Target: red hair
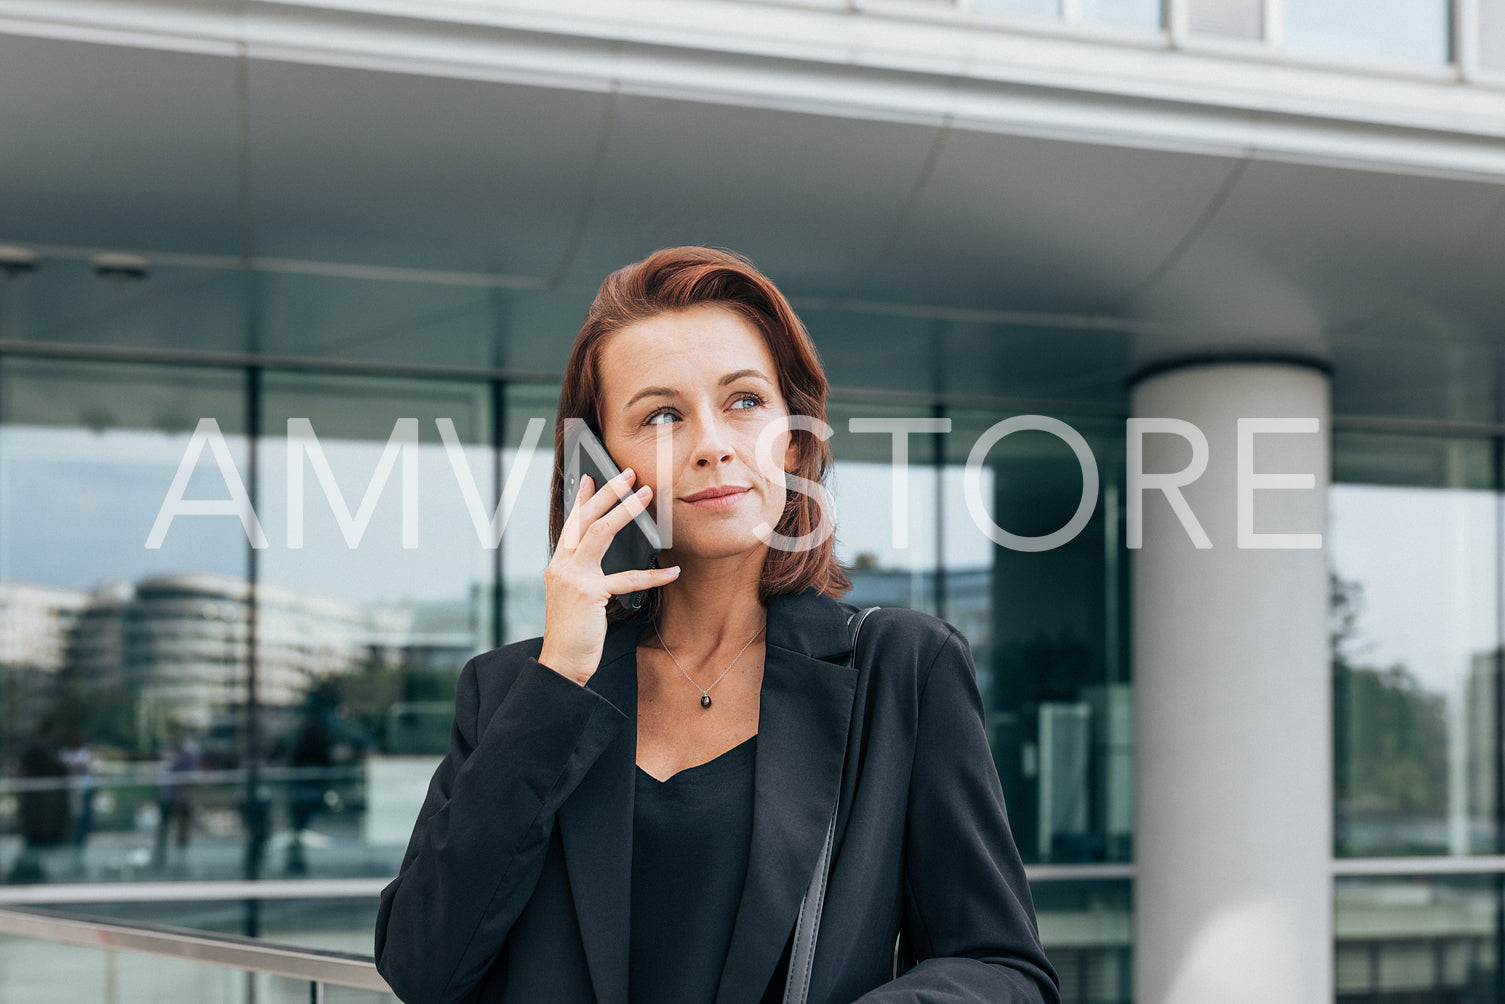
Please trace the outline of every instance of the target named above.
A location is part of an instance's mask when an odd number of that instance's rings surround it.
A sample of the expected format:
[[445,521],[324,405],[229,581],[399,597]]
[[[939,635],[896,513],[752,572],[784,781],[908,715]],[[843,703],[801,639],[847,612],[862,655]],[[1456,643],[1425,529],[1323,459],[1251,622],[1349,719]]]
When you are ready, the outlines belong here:
[[[550,507],[549,544],[552,556],[567,516],[563,498],[563,427],[566,418],[582,418],[599,437],[602,433],[602,382],[599,370],[601,349],[610,335],[635,323],[666,313],[706,304],[719,304],[741,315],[760,332],[775,363],[777,383],[790,415],[805,415],[825,423],[829,386],[813,341],[783,295],[746,257],[726,249],[687,246],[662,249],[609,275],[602,284],[575,339],[564,374],[555,433],[555,456]],[[759,598],[766,605],[771,596],[800,592],[812,586],[839,599],[852,585],[834,554],[834,535],[829,535],[817,546],[799,552],[770,547],[760,579]],[[789,433],[797,447],[798,462],[792,473],[823,486],[834,459],[828,444],[810,431],[795,429]],[[790,490],[776,532],[792,538],[810,534],[821,525],[820,500],[802,492]],[[608,620],[620,620],[632,614],[614,596],[607,604]],[[646,592],[642,606],[649,617],[657,613],[658,587]]]

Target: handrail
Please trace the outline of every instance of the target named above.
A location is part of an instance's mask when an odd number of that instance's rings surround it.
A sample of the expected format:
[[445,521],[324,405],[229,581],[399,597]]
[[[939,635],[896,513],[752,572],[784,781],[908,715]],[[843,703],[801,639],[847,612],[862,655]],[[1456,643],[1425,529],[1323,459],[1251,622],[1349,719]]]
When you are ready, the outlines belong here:
[[245,937],[142,922],[124,923],[103,918],[35,908],[0,908],[0,934],[31,938],[89,948],[152,954],[246,971],[264,973],[321,984],[392,993],[369,956],[300,947]]
[[30,905],[59,908],[72,904],[229,901],[236,900],[285,900],[376,899],[392,879],[387,878],[330,878],[231,880],[196,880],[77,882],[0,885],[0,907]]

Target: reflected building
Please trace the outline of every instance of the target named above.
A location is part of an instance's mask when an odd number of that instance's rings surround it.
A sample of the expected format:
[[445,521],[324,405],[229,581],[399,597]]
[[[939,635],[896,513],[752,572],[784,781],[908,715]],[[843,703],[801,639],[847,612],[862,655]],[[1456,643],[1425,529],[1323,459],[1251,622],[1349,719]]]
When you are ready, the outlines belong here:
[[56,697],[60,677],[69,661],[69,644],[94,603],[86,591],[0,581],[0,688],[0,727],[13,736],[26,732],[50,708]]
[[[37,651],[52,653],[48,672],[89,692],[131,704],[139,753],[149,754],[172,723],[199,734],[231,729],[245,707],[252,590],[244,578],[200,573],[149,577],[135,583],[116,583],[85,593],[11,586],[27,603],[16,602],[8,609],[9,630],[18,638],[32,638]],[[256,590],[257,694],[259,705],[272,711],[297,709],[319,682],[363,669],[452,668],[470,647],[469,605],[361,606],[329,596],[264,584]]]

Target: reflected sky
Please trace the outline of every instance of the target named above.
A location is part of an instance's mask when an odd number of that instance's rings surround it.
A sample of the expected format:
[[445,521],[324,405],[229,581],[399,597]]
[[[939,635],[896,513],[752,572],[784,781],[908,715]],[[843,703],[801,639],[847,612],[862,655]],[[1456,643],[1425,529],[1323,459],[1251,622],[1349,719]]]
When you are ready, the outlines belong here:
[[1362,665],[1383,667],[1400,661],[1431,692],[1453,693],[1460,686],[1476,656],[1497,648],[1496,596],[1498,499],[1488,491],[1340,484],[1329,490],[1330,521],[1327,542],[1330,565],[1342,578],[1359,582],[1363,588],[1355,656]]

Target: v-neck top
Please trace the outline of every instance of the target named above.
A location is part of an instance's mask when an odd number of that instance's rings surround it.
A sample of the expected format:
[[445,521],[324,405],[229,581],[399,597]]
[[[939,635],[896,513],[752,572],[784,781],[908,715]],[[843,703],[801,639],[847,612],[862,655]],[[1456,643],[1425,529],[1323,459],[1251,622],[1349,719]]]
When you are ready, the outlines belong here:
[[710,1004],[717,992],[747,871],[751,842],[756,734],[710,761],[683,769],[661,782],[639,766],[636,770],[630,908],[629,1001],[633,1004]]

